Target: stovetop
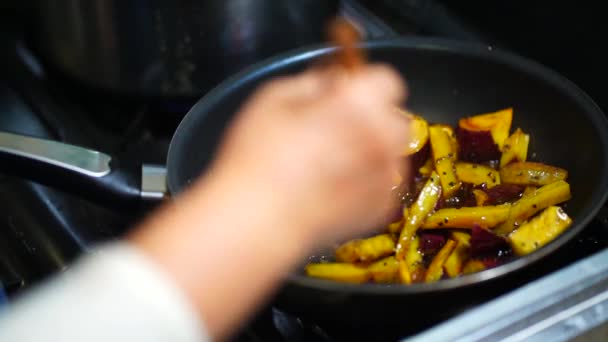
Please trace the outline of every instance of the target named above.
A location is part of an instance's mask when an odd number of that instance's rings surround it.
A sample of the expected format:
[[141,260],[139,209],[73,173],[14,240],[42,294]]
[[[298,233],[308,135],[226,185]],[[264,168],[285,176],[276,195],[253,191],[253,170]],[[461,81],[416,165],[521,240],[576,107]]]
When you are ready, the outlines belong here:
[[[181,119],[196,99],[169,100],[157,99],[144,101],[90,91],[44,68],[29,48],[19,20],[6,18],[0,31],[0,68],[3,76],[0,80],[0,130],[4,130],[73,143],[147,163],[163,164],[171,136]],[[120,238],[143,213],[136,214],[112,211],[39,184],[0,174],[0,282],[10,299],[31,286],[67,268],[76,257],[88,251],[95,243]],[[367,39],[377,39],[395,34],[437,36],[481,42],[494,46],[508,47],[514,45],[507,39],[496,40],[491,33],[471,24],[471,20],[439,1],[344,1],[344,13],[364,27],[368,33]],[[330,341],[358,338],[343,331],[292,316],[269,305],[260,312],[235,339],[241,341]],[[509,291],[585,258],[608,246],[608,223],[598,218],[576,238],[559,251],[510,281],[503,291]],[[395,339],[425,330],[439,323],[431,321],[399,331],[377,332],[377,339]],[[597,88],[587,89],[578,83],[602,104],[604,100]],[[558,60],[540,60],[560,71]],[[572,71],[570,64],[565,64],[564,70]],[[587,83],[592,87],[598,82]]]

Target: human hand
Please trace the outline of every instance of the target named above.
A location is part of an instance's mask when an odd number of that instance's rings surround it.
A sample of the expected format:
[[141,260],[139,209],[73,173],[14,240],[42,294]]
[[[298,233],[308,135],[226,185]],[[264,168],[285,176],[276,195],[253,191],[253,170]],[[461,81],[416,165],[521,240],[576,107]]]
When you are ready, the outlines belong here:
[[218,177],[229,180],[233,187],[245,191],[260,194],[260,201],[251,205],[271,210],[284,218],[285,222],[296,223],[313,239],[334,239],[375,227],[382,222],[394,199],[389,195],[395,180],[395,172],[403,168],[401,154],[407,138],[407,123],[395,109],[405,97],[405,88],[398,75],[387,66],[371,65],[349,73],[338,68],[310,71],[292,77],[273,80],[257,91],[243,107],[235,122],[230,126],[211,170]]
[[394,109],[404,98],[404,87],[397,75],[385,66],[362,66],[356,71],[348,73],[338,68],[310,71],[292,77],[271,81],[253,94],[227,129],[215,159],[205,173],[186,191],[173,199],[137,227],[128,239],[165,270],[184,292],[198,310],[212,336],[219,338],[226,336],[270,293],[284,276],[314,244],[328,242],[373,228],[383,220],[392,200],[391,191],[395,173],[402,165],[401,153],[405,145],[407,130],[405,119]]

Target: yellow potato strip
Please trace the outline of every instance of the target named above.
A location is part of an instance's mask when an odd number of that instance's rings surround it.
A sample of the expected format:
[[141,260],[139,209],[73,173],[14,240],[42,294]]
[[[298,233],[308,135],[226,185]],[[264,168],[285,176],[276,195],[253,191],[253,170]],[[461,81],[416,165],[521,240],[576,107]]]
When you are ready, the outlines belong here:
[[476,225],[483,228],[488,228],[493,227],[507,219],[509,215],[511,204],[506,203],[501,205],[491,206],[473,207],[451,208],[440,209],[428,217],[422,225],[421,229],[461,228],[471,229]]

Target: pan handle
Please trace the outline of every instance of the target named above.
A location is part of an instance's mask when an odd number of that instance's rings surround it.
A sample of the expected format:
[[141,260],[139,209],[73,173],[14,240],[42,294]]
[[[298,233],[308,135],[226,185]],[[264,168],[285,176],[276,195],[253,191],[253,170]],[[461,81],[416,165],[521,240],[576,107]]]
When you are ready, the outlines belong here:
[[[143,197],[149,200],[158,200],[164,197],[160,192],[165,190],[163,181],[164,173],[160,171],[163,167],[149,168],[144,168],[140,165],[125,163],[104,153],[59,142],[5,132],[0,132],[0,172],[10,174],[48,185],[90,200],[100,205],[114,209],[131,210],[140,205]],[[147,191],[142,191],[142,180],[145,176]]]
[[109,155],[96,151],[59,142],[30,137],[4,132],[0,132],[0,151],[11,154],[33,159],[59,167],[62,167],[87,176],[94,177],[101,177],[105,176],[111,172],[110,163],[112,159]]

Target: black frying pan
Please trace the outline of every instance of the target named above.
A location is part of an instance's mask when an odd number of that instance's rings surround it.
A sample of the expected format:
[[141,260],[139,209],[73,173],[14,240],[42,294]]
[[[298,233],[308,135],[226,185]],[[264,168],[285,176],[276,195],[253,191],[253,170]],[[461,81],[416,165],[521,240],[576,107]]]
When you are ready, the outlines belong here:
[[[380,316],[384,325],[399,324],[405,327],[413,325],[418,317],[445,317],[489,294],[489,287],[505,282],[505,276],[517,273],[555,251],[580,232],[592,219],[605,201],[608,193],[608,127],[605,116],[589,97],[568,80],[540,65],[517,56],[487,47],[437,40],[407,38],[399,40],[366,43],[365,47],[371,60],[391,64],[406,77],[411,93],[407,104],[414,112],[422,114],[429,121],[455,124],[460,117],[510,107],[514,108],[514,127],[521,127],[531,134],[530,154],[534,159],[568,169],[573,197],[566,207],[574,222],[570,229],[539,251],[504,265],[480,273],[430,284],[417,284],[408,286],[367,284],[363,285],[343,284],[308,278],[296,272],[290,276],[275,300],[277,305],[289,312],[323,321],[328,320],[361,326]],[[225,126],[249,94],[262,82],[272,77],[302,70],[333,50],[327,46],[299,50],[267,60],[227,80],[199,101],[186,116],[175,133],[169,152],[167,164],[167,183],[169,192],[175,194],[187,188],[191,181],[201,173],[210,160]],[[96,181],[85,181],[96,185],[99,191],[105,187],[99,176]],[[72,174],[72,179],[91,179],[79,173]],[[110,171],[109,177],[124,175],[117,171]],[[12,156],[12,162],[23,163],[23,159]],[[120,193],[123,198],[133,198],[130,193]],[[61,183],[47,178],[43,181],[50,183]],[[113,193],[107,192],[104,201]]]

